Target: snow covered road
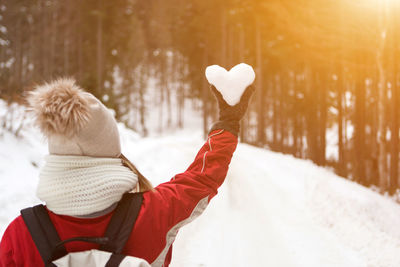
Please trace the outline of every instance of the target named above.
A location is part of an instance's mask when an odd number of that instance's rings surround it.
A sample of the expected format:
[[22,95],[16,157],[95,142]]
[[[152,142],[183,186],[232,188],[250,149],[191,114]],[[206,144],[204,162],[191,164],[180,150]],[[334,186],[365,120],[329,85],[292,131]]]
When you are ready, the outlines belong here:
[[[299,160],[292,157],[240,144],[233,158],[227,179],[202,216],[181,230],[174,245],[172,266],[350,266],[400,266],[400,205],[370,190],[335,175],[326,169],[317,167],[309,161]],[[184,170],[191,162],[202,143],[201,135],[183,134],[173,136],[140,140],[130,155],[149,177],[154,177],[157,183],[164,179]],[[151,162],[158,162],[157,170]],[[152,160],[142,155],[149,155]]]
[[[317,167],[310,162],[252,147],[244,144],[240,144],[233,158],[227,179],[217,195],[203,214],[196,220],[182,229],[178,235],[174,247],[172,266],[281,266],[285,267],[298,266],[332,266],[367,267],[378,266],[391,267],[400,266],[400,205],[368,189],[338,177],[325,169]],[[2,189],[0,221],[0,237],[11,219],[18,214],[20,208],[37,202],[34,196],[37,172],[37,168],[33,171],[32,164],[41,166],[40,159],[45,150],[42,143],[26,132],[26,143],[8,137],[0,141],[0,154],[2,161],[0,168],[0,185]],[[123,151],[155,185],[168,180],[176,174],[184,171],[189,165],[203,142],[201,133],[183,132],[164,137],[142,138],[121,126]]]

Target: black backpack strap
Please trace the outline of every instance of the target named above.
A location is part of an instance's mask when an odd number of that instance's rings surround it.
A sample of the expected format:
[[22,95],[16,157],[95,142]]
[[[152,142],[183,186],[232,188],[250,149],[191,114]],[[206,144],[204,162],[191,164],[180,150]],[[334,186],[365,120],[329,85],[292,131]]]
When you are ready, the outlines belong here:
[[143,198],[142,193],[125,193],[122,198],[118,204],[110,221],[108,225],[104,236],[109,238],[108,244],[101,246],[100,249],[106,251],[117,253],[121,253],[129,237],[138,216],[141,206]]
[[45,265],[46,266],[56,266],[50,262],[54,261],[53,260],[61,257],[67,254],[64,246],[57,246],[61,241],[53,224],[50,219],[46,210],[43,205],[39,205],[21,210],[21,214],[24,221],[40,254]]
[[107,228],[104,237],[110,238],[108,244],[100,246],[100,250],[108,251],[113,253],[109,261],[106,266],[117,266],[124,258],[121,253],[125,245],[128,240],[139,213],[143,199],[143,195],[140,191],[140,193],[128,193],[124,194],[122,198],[118,204]]

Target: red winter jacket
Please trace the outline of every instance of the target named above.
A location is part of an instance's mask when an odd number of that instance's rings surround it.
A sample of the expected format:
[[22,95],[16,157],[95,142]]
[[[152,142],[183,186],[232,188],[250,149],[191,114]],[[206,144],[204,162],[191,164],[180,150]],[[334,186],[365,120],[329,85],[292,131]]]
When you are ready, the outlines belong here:
[[[215,130],[209,134],[207,141],[198,153],[194,161],[185,172],[177,175],[170,181],[159,185],[155,188],[155,192],[147,192],[143,194],[143,203],[136,222],[124,250],[124,254],[143,258],[154,266],[168,266],[171,260],[172,250],[172,245],[180,227],[190,222],[201,214],[206,207],[212,197],[216,196],[218,187],[222,184],[226,176],[230,161],[237,144],[237,138],[229,132],[224,130]],[[21,266],[40,266],[44,265],[39,253],[21,216],[19,216],[9,225],[3,236],[0,246],[0,267]],[[62,241],[77,236],[103,236],[113,212],[96,218],[77,218],[68,216],[58,215],[48,211],[51,219]],[[67,251],[71,252],[87,250],[97,248],[99,245],[81,242],[72,242],[66,244]]]

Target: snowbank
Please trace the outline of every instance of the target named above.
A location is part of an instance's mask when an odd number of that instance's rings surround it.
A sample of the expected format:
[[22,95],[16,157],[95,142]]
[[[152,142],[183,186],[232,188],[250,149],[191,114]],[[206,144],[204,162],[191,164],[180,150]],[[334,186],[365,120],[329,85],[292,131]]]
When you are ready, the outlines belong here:
[[[341,178],[323,168],[317,167],[310,162],[246,145],[240,144],[233,158],[227,180],[202,216],[181,230],[174,245],[172,266],[340,266],[400,266],[400,205],[391,200],[357,184]],[[42,158],[47,152],[46,146],[38,132],[27,123],[19,138],[5,131],[0,138],[0,204],[0,237],[9,222],[18,214],[20,209],[39,202],[35,195],[35,190],[39,167],[43,164]],[[183,131],[162,137],[143,138],[119,124],[124,154],[134,162],[144,174],[156,184],[170,179],[174,174],[184,171],[191,162],[203,142],[201,132]]]
[[[24,125],[19,132],[19,138],[10,132],[15,132],[16,128],[14,125],[8,126],[9,130],[0,129],[0,202],[1,206],[0,213],[0,235],[1,237],[8,223],[19,214],[20,209],[40,202],[35,195],[35,190],[38,179],[39,168],[43,163],[43,157],[47,151],[46,144],[39,131],[32,126],[32,119],[28,116],[26,116],[24,107],[13,104],[12,108],[13,114],[12,118],[7,118],[7,121],[12,120],[15,125],[19,125],[24,120]],[[9,110],[4,101],[0,99],[0,117],[3,121],[6,116],[10,116]]]

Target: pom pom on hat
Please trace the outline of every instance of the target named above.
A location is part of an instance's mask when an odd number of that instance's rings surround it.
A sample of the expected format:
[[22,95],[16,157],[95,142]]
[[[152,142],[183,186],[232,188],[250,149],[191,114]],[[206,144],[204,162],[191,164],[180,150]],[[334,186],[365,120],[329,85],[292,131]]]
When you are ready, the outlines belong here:
[[90,119],[89,104],[88,99],[84,97],[85,93],[82,89],[78,87],[73,79],[67,79],[63,78],[40,86],[36,86],[34,91],[30,92],[27,100],[29,103],[36,119],[37,124],[45,136],[48,137],[51,135],[60,135],[68,137],[71,137],[79,133],[79,132]]

